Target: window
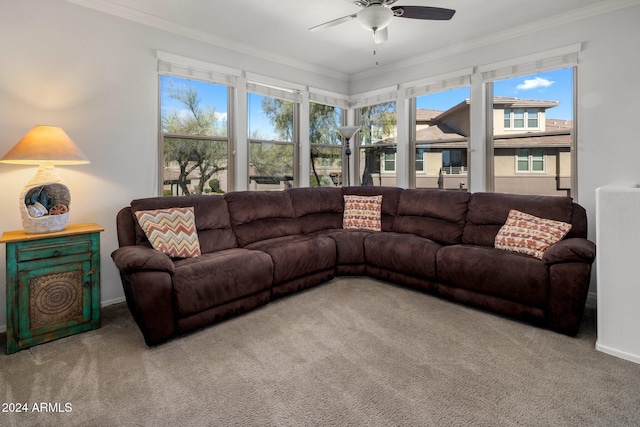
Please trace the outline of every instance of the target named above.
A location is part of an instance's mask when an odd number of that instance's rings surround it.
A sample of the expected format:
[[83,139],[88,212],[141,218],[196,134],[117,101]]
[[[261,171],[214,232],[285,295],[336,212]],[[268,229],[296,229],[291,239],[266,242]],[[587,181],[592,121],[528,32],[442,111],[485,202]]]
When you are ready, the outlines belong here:
[[388,173],[396,173],[396,156],[395,149],[385,149],[382,154],[382,158],[383,172]]
[[467,163],[466,165],[467,158],[466,153],[467,149],[454,149],[450,150],[442,150],[442,172],[448,174],[457,174],[464,173],[466,169]]
[[516,154],[517,158],[517,172],[528,172],[532,173],[545,171],[545,162],[544,151],[541,149],[518,149]]
[[467,164],[468,138],[470,130],[470,86],[462,87],[428,94],[415,98],[415,140],[411,143],[415,148],[415,159],[414,184],[416,188],[455,189],[468,189],[468,171]]
[[570,67],[493,81],[493,116],[494,120],[493,133],[493,186],[495,191],[509,193],[551,195],[571,196],[573,183],[574,148],[574,67]]
[[520,108],[514,109],[504,108],[504,129],[538,129],[539,117],[539,111],[537,108],[525,109]]
[[343,112],[341,108],[318,103],[310,102],[309,109],[309,138],[311,146],[311,169],[310,186],[341,186],[343,182],[342,160],[343,156],[343,151],[342,142],[336,130],[343,122]]
[[360,143],[359,148],[359,172],[362,185],[391,186],[396,186],[396,160],[395,162],[397,128],[396,101],[392,101],[359,108],[357,114],[361,130],[358,135]]
[[423,173],[426,171],[425,166],[425,162],[426,162],[425,158],[426,150],[422,148],[417,148],[416,150],[415,167],[416,173]]
[[277,190],[294,187],[294,168],[296,152],[295,148],[297,133],[297,120],[298,104],[291,101],[250,92],[247,101],[248,115],[249,159],[249,190]]
[[164,196],[221,193],[228,191],[229,146],[228,113],[229,86],[165,75],[160,75],[160,102],[163,164],[163,192]]

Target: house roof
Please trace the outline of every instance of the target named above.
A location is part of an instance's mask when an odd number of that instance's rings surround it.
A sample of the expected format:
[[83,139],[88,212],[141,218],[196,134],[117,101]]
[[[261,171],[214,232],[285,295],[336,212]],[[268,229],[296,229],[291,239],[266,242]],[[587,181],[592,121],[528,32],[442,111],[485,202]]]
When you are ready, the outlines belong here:
[[527,99],[523,99],[512,97],[494,96],[494,107],[499,106],[505,108],[538,108],[545,109],[552,108],[559,105],[559,101],[545,100]]
[[[573,125],[572,121],[552,119],[546,119],[546,132],[530,132],[497,136],[494,142],[494,147],[505,148],[531,146],[542,147],[571,147],[571,134]],[[441,123],[416,131],[416,139],[418,142],[422,141],[429,142],[429,145],[435,148],[442,148],[443,144],[449,147],[458,146],[462,147],[466,146],[466,136],[456,132],[445,124]]]

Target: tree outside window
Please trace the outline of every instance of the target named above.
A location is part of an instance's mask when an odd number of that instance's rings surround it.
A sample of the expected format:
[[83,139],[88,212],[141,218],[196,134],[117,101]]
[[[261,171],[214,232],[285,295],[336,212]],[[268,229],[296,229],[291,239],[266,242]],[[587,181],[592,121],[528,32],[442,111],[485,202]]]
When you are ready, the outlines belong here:
[[275,190],[292,187],[294,183],[294,176],[295,140],[296,130],[295,117],[297,105],[293,102],[249,92],[248,97],[249,170],[250,189],[257,190]]
[[336,130],[343,122],[342,118],[343,114],[342,109],[332,106],[311,102],[309,106],[309,118],[310,162],[311,167],[310,186],[341,186],[343,181],[343,173],[342,169],[343,161],[343,149],[342,142]]
[[[382,174],[387,171],[387,167],[395,169],[395,161],[397,126],[396,102],[392,101],[360,108],[358,117],[360,125],[359,138],[360,142],[359,151],[359,171],[362,185],[396,186],[396,174]],[[393,155],[393,166],[391,162],[391,155]]]
[[228,151],[229,144],[228,135],[227,104],[229,88],[227,86],[163,75],[160,79],[161,95],[161,121],[163,140],[163,195],[184,195],[227,192],[228,173]]

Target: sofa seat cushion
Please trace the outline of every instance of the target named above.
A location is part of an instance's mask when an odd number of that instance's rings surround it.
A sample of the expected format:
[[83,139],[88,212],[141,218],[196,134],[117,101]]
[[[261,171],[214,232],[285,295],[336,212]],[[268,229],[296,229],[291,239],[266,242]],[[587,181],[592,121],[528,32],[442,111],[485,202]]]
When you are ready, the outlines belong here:
[[242,298],[247,297],[271,287],[273,274],[273,264],[270,256],[266,253],[244,249],[236,248],[205,254],[196,258],[189,258],[175,261],[175,272],[173,277],[175,308],[179,317],[193,314]]
[[334,229],[316,233],[316,235],[322,235],[330,237],[335,241],[337,254],[337,265],[365,265],[364,246],[364,242],[365,238],[374,232],[363,230],[352,230]]
[[274,266],[273,286],[275,286],[300,277],[325,270],[335,269],[336,263],[336,245],[330,237],[324,236],[298,235],[296,236],[288,236],[260,241],[250,244],[245,248],[266,252],[271,256]]
[[546,265],[540,260],[529,256],[488,247],[462,245],[444,246],[437,254],[437,268],[439,280],[450,285],[536,307],[545,307],[548,294],[549,274]]
[[402,273],[406,275],[426,279],[436,279],[436,254],[442,246],[432,240],[409,234],[386,232],[384,233],[374,233],[367,237],[364,243],[366,264],[368,265]]

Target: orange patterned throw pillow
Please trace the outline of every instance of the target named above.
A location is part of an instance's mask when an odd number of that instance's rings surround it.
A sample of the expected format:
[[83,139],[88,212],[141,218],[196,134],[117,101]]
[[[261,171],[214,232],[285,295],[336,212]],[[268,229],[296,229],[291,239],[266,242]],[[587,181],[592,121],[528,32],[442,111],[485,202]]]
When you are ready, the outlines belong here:
[[137,220],[154,249],[164,253],[171,257],[180,258],[195,257],[201,255],[199,241],[195,224],[194,207],[185,207],[183,208],[175,208],[141,211],[135,212]]
[[345,195],[344,200],[343,229],[355,229],[362,230],[381,231],[381,213],[382,195],[372,196]]
[[537,258],[542,259],[545,250],[562,239],[571,229],[571,224],[553,220],[540,218],[532,215],[515,210],[510,210],[507,220],[501,228],[496,236],[494,244],[496,248],[526,254]]

